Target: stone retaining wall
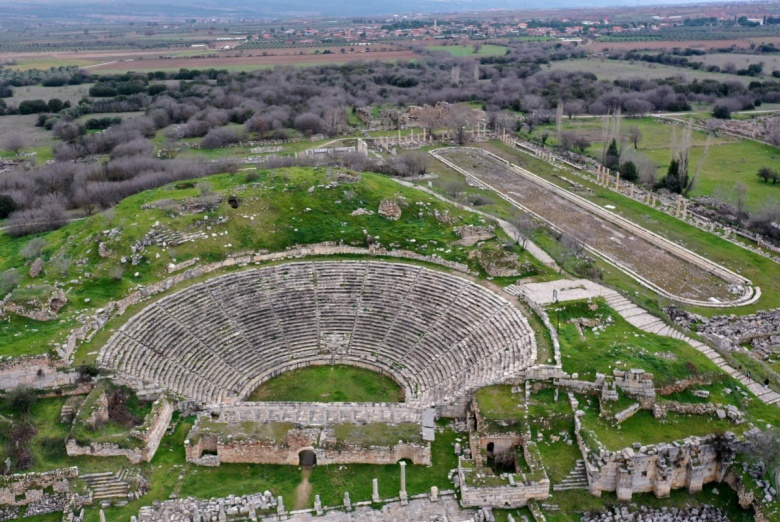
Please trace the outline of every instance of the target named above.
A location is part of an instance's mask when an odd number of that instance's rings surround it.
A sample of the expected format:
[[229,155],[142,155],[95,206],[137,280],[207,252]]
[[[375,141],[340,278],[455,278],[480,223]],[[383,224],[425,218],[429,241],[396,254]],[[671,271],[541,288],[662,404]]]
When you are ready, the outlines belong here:
[[311,403],[289,402],[242,402],[228,405],[216,405],[208,407],[208,413],[212,415],[217,414],[220,422],[235,424],[245,422],[287,422],[309,426],[321,426],[345,423],[357,423],[361,424],[376,423],[421,423],[422,410],[397,403]]
[[0,390],[9,390],[21,386],[28,386],[32,388],[41,390],[54,389],[75,384],[79,378],[78,371],[72,369],[68,370],[64,362],[51,360],[48,355],[13,359],[0,363]]
[[162,395],[154,404],[152,410],[147,416],[142,426],[131,431],[130,436],[140,440],[143,445],[138,448],[124,448],[115,443],[109,443],[91,442],[88,446],[81,445],[74,439],[67,439],[66,444],[66,451],[69,456],[124,457],[134,464],[151,461],[170,423],[175,408],[174,404],[166,395]]
[[492,506],[504,508],[515,508],[526,506],[529,501],[545,499],[549,496],[550,481],[546,478],[543,482],[524,484],[519,482],[514,485],[469,487],[461,486],[461,506],[466,507]]
[[[46,472],[8,475],[0,475],[0,505],[21,506],[40,502],[50,496],[70,496],[71,492],[69,481],[78,477],[78,467],[71,467]],[[45,494],[44,489],[52,488],[53,494]]]

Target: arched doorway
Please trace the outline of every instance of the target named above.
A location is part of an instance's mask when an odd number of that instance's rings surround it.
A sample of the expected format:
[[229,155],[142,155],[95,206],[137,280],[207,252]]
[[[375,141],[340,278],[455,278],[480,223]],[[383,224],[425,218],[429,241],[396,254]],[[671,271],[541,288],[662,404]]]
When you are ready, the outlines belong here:
[[495,446],[493,442],[489,442],[486,449],[487,451],[487,456],[489,457],[493,457],[494,455],[494,450]]
[[315,452],[311,450],[306,449],[299,452],[299,466],[304,467],[311,467],[316,466],[317,462],[317,457]]

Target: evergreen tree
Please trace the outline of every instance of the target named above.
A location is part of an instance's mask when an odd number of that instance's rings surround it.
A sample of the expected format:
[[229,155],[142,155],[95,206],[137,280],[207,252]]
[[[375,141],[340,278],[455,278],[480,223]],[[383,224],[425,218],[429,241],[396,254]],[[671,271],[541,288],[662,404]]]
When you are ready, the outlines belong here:
[[613,138],[609,146],[605,156],[605,160],[604,164],[609,170],[614,171],[619,169],[619,158],[620,156],[616,142],[617,141]]
[[636,181],[638,178],[638,173],[636,165],[633,162],[629,161],[624,163],[620,166],[620,175],[621,179],[628,181]]
[[688,179],[687,172],[680,172],[679,160],[673,159],[670,163],[666,176],[656,185],[656,188],[664,188],[673,193],[681,194],[683,190],[688,184]]

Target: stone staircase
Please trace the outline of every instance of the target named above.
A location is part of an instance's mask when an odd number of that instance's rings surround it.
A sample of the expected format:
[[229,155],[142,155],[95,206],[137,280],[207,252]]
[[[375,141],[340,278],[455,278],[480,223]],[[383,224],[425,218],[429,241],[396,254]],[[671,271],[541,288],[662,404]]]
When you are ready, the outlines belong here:
[[589,489],[589,485],[585,467],[583,460],[580,459],[576,461],[576,467],[562,480],[560,484],[553,484],[553,491],[560,491],[580,489]]
[[130,472],[123,467],[118,473],[106,472],[86,474],[79,477],[87,483],[89,488],[93,491],[93,499],[98,500],[113,498],[119,498],[126,499],[129,492],[129,484],[128,480]]

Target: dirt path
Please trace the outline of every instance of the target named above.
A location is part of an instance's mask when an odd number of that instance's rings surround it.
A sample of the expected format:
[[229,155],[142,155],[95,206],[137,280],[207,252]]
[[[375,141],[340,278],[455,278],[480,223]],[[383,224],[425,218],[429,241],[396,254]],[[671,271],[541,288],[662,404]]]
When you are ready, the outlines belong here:
[[312,471],[312,467],[302,467],[302,481],[297,487],[294,493],[294,501],[293,510],[299,510],[309,508],[311,507],[311,499],[312,487],[309,481],[310,476]]

